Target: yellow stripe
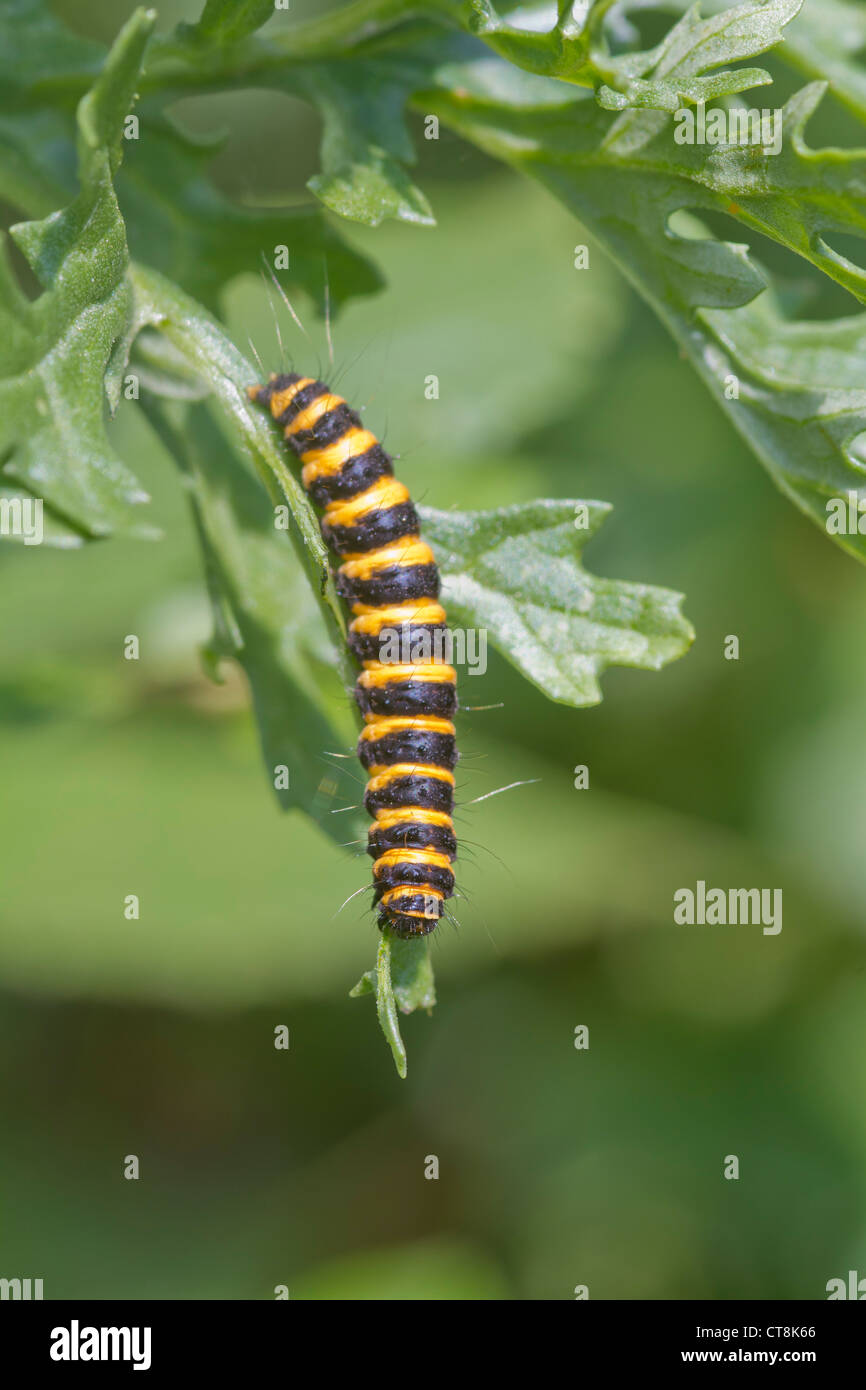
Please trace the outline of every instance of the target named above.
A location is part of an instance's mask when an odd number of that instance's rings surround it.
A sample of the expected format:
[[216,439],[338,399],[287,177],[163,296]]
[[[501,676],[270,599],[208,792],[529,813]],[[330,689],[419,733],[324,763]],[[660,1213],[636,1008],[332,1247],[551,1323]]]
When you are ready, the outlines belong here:
[[422,663],[405,665],[391,664],[369,661],[363,663],[363,669],[358,679],[358,684],[365,689],[406,681],[419,681],[433,683],[450,683],[456,685],[457,675],[456,670],[451,666],[443,664]]
[[451,721],[435,716],[374,716],[368,716],[368,721],[360,736],[361,741],[370,742],[394,733],[409,730],[444,734],[453,736],[457,735],[455,726]]
[[285,429],[286,439],[302,430],[311,428],[323,415],[346,404],[343,398],[328,393],[318,397],[301,411]]
[[275,419],[291,404],[297,394],[310,385],[314,384],[314,378],[301,378],[298,382],[273,395],[270,400],[270,408],[272,415]]
[[375,766],[369,769],[369,778],[366,788],[366,792],[378,792],[388,787],[393,781],[408,777],[430,777],[445,782],[453,787],[455,783],[454,773],[437,765],[422,763],[401,763],[384,766]]
[[[385,892],[380,901],[381,906],[388,908],[396,905],[401,897],[408,894],[415,895],[421,894],[440,903],[444,901],[444,894],[439,890],[427,885],[423,886],[411,885],[406,884],[395,887]],[[407,915],[425,918],[438,918],[439,914],[434,910],[421,912],[413,908]]]
[[416,601],[405,604],[385,606],[378,608],[365,605],[355,605],[352,611],[358,615],[350,624],[350,632],[366,635],[377,635],[383,628],[396,627],[411,623],[416,624],[439,625],[446,623],[446,612],[436,601],[424,600]]
[[371,830],[392,828],[403,823],[418,824],[426,824],[453,829],[452,817],[448,813],[420,807],[406,807],[402,808],[382,808],[377,811]]
[[409,501],[410,494],[404,484],[392,477],[386,476],[379,479],[371,486],[364,491],[347,500],[330,502],[325,509],[324,521],[333,526],[354,526],[363,516],[372,511],[383,510]]
[[339,472],[348,459],[366,452],[379,442],[371,432],[359,427],[352,427],[337,441],[320,449],[305,450],[301,455],[301,459],[305,466],[302,471],[302,480],[305,487],[309,487],[311,482],[319,476],[332,476]]
[[384,869],[395,866],[403,866],[409,864],[421,864],[433,867],[451,868],[451,862],[448,856],[433,850],[412,849],[406,850],[395,849],[386,851],[375,862],[373,868],[374,876],[379,876]]
[[354,554],[346,556],[337,571],[348,579],[367,580],[380,569],[435,564],[433,551],[415,535],[402,538],[398,541],[363,554]]

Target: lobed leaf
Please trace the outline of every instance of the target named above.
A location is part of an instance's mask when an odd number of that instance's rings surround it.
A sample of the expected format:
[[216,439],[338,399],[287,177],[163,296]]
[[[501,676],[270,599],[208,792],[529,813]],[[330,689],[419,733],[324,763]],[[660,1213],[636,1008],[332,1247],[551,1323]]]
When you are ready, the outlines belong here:
[[[334,309],[353,296],[376,292],[382,280],[367,258],[352,249],[316,205],[281,208],[242,207],[228,198],[210,181],[206,169],[220,142],[196,140],[183,132],[163,111],[167,99],[183,93],[185,81],[195,92],[208,55],[218,64],[235,51],[227,27],[249,23],[251,7],[217,6],[201,34],[186,25],[175,40],[155,39],[148,56],[148,68],[162,69],[163,81],[138,78],[137,61],[153,27],[153,12],[138,11],[116,42],[110,67],[80,102],[79,119],[81,153],[99,145],[110,126],[112,168],[132,254],[174,278],[213,308],[224,283],[243,271],[260,272],[263,255],[272,263],[275,246],[288,247],[287,283],[303,288],[322,310],[327,289]],[[43,216],[74,194],[74,128],[69,115],[69,89],[88,82],[105,50],[87,43],[88,68],[72,64],[77,42],[54,17],[40,19],[32,5],[0,7],[0,49],[16,42],[57,52],[59,79],[61,54],[69,61],[68,86],[39,86],[33,66],[22,52],[22,81],[0,93],[0,194],[31,216]],[[136,85],[152,92],[139,108],[139,138],[122,139],[123,120],[132,110]],[[363,123],[363,101],[349,116],[354,140]],[[402,107],[390,110],[396,124],[402,123]],[[417,194],[416,210],[422,214],[423,195]],[[380,125],[386,133],[393,127],[383,118]],[[291,81],[274,83],[295,91]],[[370,100],[379,99],[375,83]],[[395,162],[394,178],[403,177]],[[122,147],[125,162],[118,172]]]
[[[782,488],[824,527],[826,500],[853,487],[864,493],[861,461],[852,444],[860,430],[860,398],[826,374],[813,375],[823,339],[830,347],[846,329],[786,324],[775,307],[745,308],[769,286],[766,274],[750,259],[747,247],[715,239],[694,219],[690,236],[673,229],[671,219],[685,210],[723,212],[802,256],[861,300],[866,300],[866,270],[832,247],[841,236],[866,238],[866,151],[810,150],[803,131],[824,90],[818,83],[794,95],[781,112],[782,148],[777,157],[750,146],[675,144],[671,117],[655,111],[628,111],[613,119],[580,97],[551,106],[546,86],[536,105],[525,83],[515,92],[483,71],[477,74],[473,94],[424,96],[456,129],[488,151],[535,176],[573,210],[665,322],[730,419]],[[785,373],[771,376],[753,350],[757,336],[767,336],[770,317],[786,355]],[[866,559],[866,536],[835,536],[845,548]],[[859,341],[856,320],[849,336]]]
[[[866,10],[859,0],[808,0],[785,31],[784,38],[774,55],[790,67],[814,79],[829,81],[832,94],[862,120],[866,120],[866,76],[862,64],[862,56],[866,48]],[[681,11],[690,7],[691,0],[664,0],[663,9]],[[713,13],[727,7],[728,0],[702,0],[702,7]]]
[[413,184],[404,167],[414,162],[414,154],[406,129],[403,113],[409,89],[405,79],[396,79],[388,66],[371,62],[353,64],[347,71],[335,65],[307,65],[296,79],[299,89],[305,92],[321,112],[324,124],[321,153],[322,171],[309,180],[308,186],[331,210],[344,217],[375,227],[388,217],[425,226],[435,222],[426,196]]
[[[769,50],[782,39],[784,27],[800,10],[803,0],[750,0],[703,19],[700,4],[693,4],[655,49],[610,60],[610,75],[599,91],[599,100],[607,109],[620,110],[630,107],[652,107],[673,112],[686,103],[735,94],[772,81],[768,73],[760,69],[741,69],[713,72],[724,64],[736,62]],[[603,59],[598,66],[604,70]]]
[[[431,2],[428,11],[448,14],[503,58],[529,72],[596,89],[601,105],[610,110],[645,107],[674,111],[684,103],[738,93],[771,80],[765,70],[747,68],[715,70],[768,50],[781,40],[784,27],[799,10],[804,0],[749,0],[703,19],[700,4],[693,4],[657,46],[648,50],[611,54],[605,25],[613,0],[592,0],[584,5],[546,3],[519,8],[508,20],[501,18],[491,0],[471,0],[466,5]],[[627,3],[617,11],[620,25],[629,8]]]
[[490,642],[551,699],[581,707],[601,700],[598,677],[611,664],[655,670],[686,652],[695,633],[679,611],[683,596],[651,585],[599,579],[584,570],[580,561],[584,546],[598,529],[610,508],[606,503],[548,499],[486,511],[455,513],[421,509],[426,534],[434,543],[443,579],[443,592],[451,623],[487,632]]
[[[309,25],[291,26],[265,37],[247,40],[238,47],[229,47],[185,25],[156,47],[145,85],[152,96],[175,97],[202,90],[239,88],[259,84],[305,98],[319,111],[323,122],[321,169],[308,186],[329,208],[350,219],[377,226],[385,217],[427,225],[434,221],[425,195],[413,184],[406,170],[415,160],[405,123],[404,108],[416,76],[414,64],[406,65],[404,53],[354,56],[350,66],[334,58],[344,18],[342,11]],[[366,9],[391,18],[403,8],[387,0]],[[361,34],[370,26],[360,21]]]
[[148,108],[139,141],[133,143],[117,184],[118,198],[128,225],[131,254],[171,278],[213,309],[225,284],[242,271],[260,275],[264,257],[271,266],[277,247],[284,246],[288,253],[288,269],[280,274],[289,287],[302,288],[322,308],[327,284],[332,305],[338,307],[352,297],[374,293],[382,287],[381,277],[368,259],[350,247],[314,204],[273,209],[240,207],[220,193],[206,175],[206,166],[213,156],[213,144],[197,142],[157,112]]
[[724,403],[735,426],[744,434],[781,489],[843,548],[862,559],[866,558],[866,517],[859,522],[856,530],[840,530],[834,518],[839,503],[848,503],[849,496],[866,497],[866,314],[833,321],[797,323],[785,320],[770,290],[738,311],[704,311],[699,317],[705,357],[715,383],[738,375],[739,399]]
[[18,224],[10,232],[44,292],[31,303],[19,287],[6,254],[0,260],[0,457],[4,458],[2,474],[46,502],[64,523],[91,538],[119,531],[152,538],[154,529],[138,521],[134,508],[148,498],[109,445],[104,424],[106,380],[116,399],[120,366],[116,346],[127,332],[131,310],[125,230],[112,187],[109,150],[115,150],[152,22],[151,15],[139,10],[122,30],[92,93],[79,107],[81,193],[68,208],[41,221]]
[[[315,190],[343,215],[373,223],[389,215],[424,221],[426,213],[398,172],[412,155],[402,124],[401,102],[410,85],[424,84],[417,102],[424,112],[435,111],[484,150],[534,174],[581,218],[666,323],[730,417],[782,487],[823,524],[826,496],[861,483],[856,437],[859,405],[847,399],[838,413],[831,383],[813,379],[812,403],[805,403],[791,383],[808,379],[808,358],[796,360],[806,338],[775,317],[788,354],[787,384],[762,381],[758,363],[737,345],[752,338],[754,319],[743,310],[769,283],[744,247],[707,236],[683,237],[670,220],[683,211],[722,212],[806,259],[861,300],[866,298],[866,270],[841,249],[847,238],[866,239],[866,152],[809,149],[804,130],[824,90],[818,83],[792,96],[782,112],[782,147],[778,154],[736,139],[716,146],[675,142],[669,110],[686,102],[734,94],[767,77],[761,70],[725,67],[776,47],[784,60],[811,71],[832,71],[846,103],[857,111],[862,97],[852,59],[863,36],[860,18],[844,0],[820,0],[801,13],[800,0],[751,0],[738,6],[707,0],[708,16],[681,0],[666,0],[667,7],[685,12],[660,44],[650,50],[609,53],[606,0],[585,7],[533,5],[501,17],[487,0],[429,0],[402,7],[387,0],[365,0],[281,35],[255,61],[280,65],[281,84],[331,108],[324,172],[314,182]],[[442,22],[473,35],[477,47],[431,43],[430,34]],[[574,86],[592,86],[613,114],[580,97]],[[708,311],[740,311],[740,319],[713,324]],[[357,103],[345,93],[347,73],[357,85]],[[839,427],[820,432],[829,410]],[[862,554],[861,537],[840,542]],[[340,63],[320,61],[337,50]],[[727,400],[733,380],[740,397]]]

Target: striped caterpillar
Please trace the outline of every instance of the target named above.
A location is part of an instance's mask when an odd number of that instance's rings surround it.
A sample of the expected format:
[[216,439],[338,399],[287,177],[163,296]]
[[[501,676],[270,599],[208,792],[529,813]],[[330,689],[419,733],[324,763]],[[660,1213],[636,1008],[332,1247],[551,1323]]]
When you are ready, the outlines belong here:
[[382,660],[384,642],[397,631],[411,652],[413,639],[424,637],[432,650],[439,650],[431,638],[446,631],[446,613],[437,600],[441,582],[431,549],[419,537],[419,520],[406,487],[394,478],[391,459],[346,402],[321,382],[295,373],[272,376],[266,385],[247,388],[250,399],[268,408],[302,465],[302,484],[321,511],[322,538],[338,559],[336,589],[352,610],[348,645],[362,667],[354,695],[365,722],[356,751],[368,775],[364,804],[373,821],[368,833],[368,852],[373,858],[374,900],[379,907],[378,925],[405,939],[433,932],[455,887],[452,865],[457,849],[452,819],[456,749],[456,670],[434,659],[405,666]]

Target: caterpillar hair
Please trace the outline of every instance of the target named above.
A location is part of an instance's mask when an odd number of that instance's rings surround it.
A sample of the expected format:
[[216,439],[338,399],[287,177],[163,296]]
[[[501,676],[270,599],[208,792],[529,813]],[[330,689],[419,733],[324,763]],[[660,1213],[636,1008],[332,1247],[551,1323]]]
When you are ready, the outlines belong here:
[[368,835],[379,926],[407,939],[433,932],[454,890],[453,862],[458,851],[453,826],[454,768],[458,757],[453,719],[457,710],[456,671],[437,658],[400,665],[388,660],[385,642],[398,633],[402,653],[439,650],[433,636],[446,631],[446,613],[438,601],[440,580],[433,553],[420,536],[419,520],[407,490],[394,476],[391,459],[354,411],[323,382],[294,373],[272,376],[266,385],[248,388],[249,398],[268,408],[302,465],[302,483],[319,511],[322,537],[337,559],[336,588],[352,612],[348,643],[361,668],[354,695],[364,721],[357,754],[368,775],[364,805],[373,819]]

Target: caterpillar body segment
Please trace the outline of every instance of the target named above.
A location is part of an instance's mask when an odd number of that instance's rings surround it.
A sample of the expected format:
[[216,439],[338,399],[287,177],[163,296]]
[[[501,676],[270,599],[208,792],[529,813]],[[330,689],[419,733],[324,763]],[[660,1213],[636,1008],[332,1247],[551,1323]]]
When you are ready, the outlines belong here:
[[[453,719],[457,709],[456,670],[430,654],[438,650],[434,639],[447,631],[445,611],[439,603],[440,577],[431,548],[420,538],[418,517],[406,487],[394,477],[392,460],[346,402],[320,381],[294,373],[271,377],[267,385],[248,388],[250,398],[268,408],[301,463],[301,482],[320,511],[322,537],[336,558],[336,588],[352,612],[348,643],[361,668],[354,695],[366,723],[358,741],[358,756],[368,775],[364,804],[373,820],[367,835],[379,924],[405,939],[433,932],[455,887],[452,865],[458,850],[453,824],[454,770],[458,756]],[[419,649],[426,659],[413,659]]]

